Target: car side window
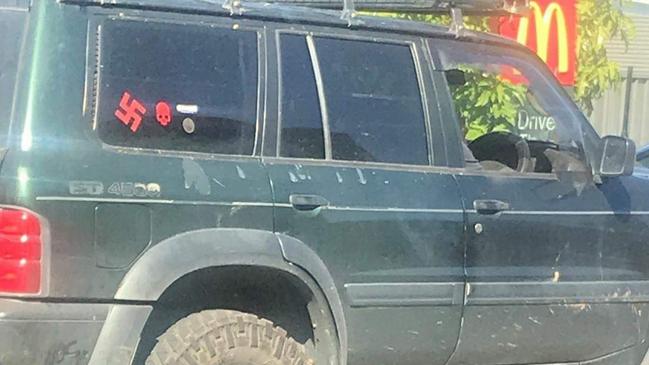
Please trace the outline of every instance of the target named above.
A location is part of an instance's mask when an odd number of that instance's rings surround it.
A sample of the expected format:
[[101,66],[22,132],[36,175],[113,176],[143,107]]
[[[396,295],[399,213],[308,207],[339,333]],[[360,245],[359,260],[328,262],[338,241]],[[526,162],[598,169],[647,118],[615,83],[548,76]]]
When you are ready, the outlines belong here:
[[412,51],[410,45],[319,37],[315,37],[314,41],[320,67],[326,103],[327,119],[331,135],[332,157],[335,160],[367,161],[402,164],[425,165],[429,163],[425,120],[420,89]]
[[256,132],[258,81],[257,33],[248,30],[179,24],[112,20],[104,23],[101,29],[99,75],[97,89],[96,127],[99,136],[106,144],[151,149],[176,150],[223,154],[252,155]]
[[549,173],[569,171],[590,171],[583,148],[584,135],[589,132],[581,129],[581,120],[568,98],[562,97],[549,79],[525,57],[518,57],[503,50],[457,41],[436,41],[433,48],[439,51],[442,72],[456,113],[454,123],[458,123],[464,138],[465,161],[467,166],[486,170]]
[[280,125],[279,148],[280,156],[287,157],[321,159],[325,157],[324,137],[320,107],[314,71],[305,36],[293,34],[281,34],[280,39],[280,106],[279,121]]

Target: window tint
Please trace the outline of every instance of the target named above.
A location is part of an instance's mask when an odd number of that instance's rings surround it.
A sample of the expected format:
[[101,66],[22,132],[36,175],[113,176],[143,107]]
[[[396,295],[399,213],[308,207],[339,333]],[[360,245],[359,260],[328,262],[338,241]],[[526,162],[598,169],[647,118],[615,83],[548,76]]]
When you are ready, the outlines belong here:
[[213,153],[252,155],[256,128],[257,94],[257,36],[255,32],[212,27],[118,21],[105,23],[102,33],[98,115],[98,133],[103,140],[109,144],[157,149],[182,150]]
[[412,54],[409,46],[327,38],[316,38],[316,45],[326,96],[334,159],[384,162],[410,164],[428,164],[428,154],[425,123],[419,86]]
[[280,40],[281,66],[280,85],[281,89],[280,120],[281,132],[279,144],[281,156],[303,158],[325,158],[324,142],[321,115],[314,73],[305,37],[301,35],[282,35]]

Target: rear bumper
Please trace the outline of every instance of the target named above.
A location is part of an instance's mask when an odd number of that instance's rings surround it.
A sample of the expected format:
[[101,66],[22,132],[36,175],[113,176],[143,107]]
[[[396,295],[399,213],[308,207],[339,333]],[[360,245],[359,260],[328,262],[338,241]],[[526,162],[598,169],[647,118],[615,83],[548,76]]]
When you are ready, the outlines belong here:
[[36,302],[8,299],[0,299],[0,365],[53,364],[87,364],[110,308],[109,304],[60,304]]
[[133,305],[48,303],[0,298],[0,365],[49,365],[53,364],[70,365],[106,365],[113,364],[126,365],[130,363],[139,341],[140,335],[151,310],[151,306]]

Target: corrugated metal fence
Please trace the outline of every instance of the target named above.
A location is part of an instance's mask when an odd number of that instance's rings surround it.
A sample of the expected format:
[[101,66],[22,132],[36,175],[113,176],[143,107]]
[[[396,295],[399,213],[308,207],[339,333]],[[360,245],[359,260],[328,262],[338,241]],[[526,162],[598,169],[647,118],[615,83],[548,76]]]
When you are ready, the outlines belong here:
[[[595,107],[593,112],[589,119],[600,135],[620,135],[623,128],[623,119],[625,100],[625,94],[627,79],[616,88],[606,92],[602,99],[595,103]],[[639,147],[649,143],[649,79],[644,78],[640,79],[633,78],[631,89],[631,94],[629,114],[629,137],[634,140]]]
[[[628,66],[633,66],[633,79],[631,87],[631,95],[629,115],[629,137],[635,140],[637,145],[641,146],[649,143],[649,16],[645,14],[630,14],[636,30],[636,34],[627,47],[621,39],[614,40],[607,44],[607,54],[609,58],[619,64],[622,75],[626,75]],[[613,134],[620,135],[622,131],[626,88],[626,79],[624,82],[616,88],[606,92],[602,99],[595,103],[594,111],[590,117],[590,121],[601,135]]]

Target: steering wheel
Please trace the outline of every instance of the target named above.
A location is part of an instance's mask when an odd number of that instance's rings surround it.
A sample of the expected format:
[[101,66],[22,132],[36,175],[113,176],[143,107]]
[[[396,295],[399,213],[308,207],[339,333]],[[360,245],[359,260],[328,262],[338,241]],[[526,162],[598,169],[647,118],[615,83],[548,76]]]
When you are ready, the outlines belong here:
[[495,161],[505,165],[518,172],[529,172],[534,169],[529,145],[524,138],[509,132],[500,131],[489,133],[481,136],[470,142],[468,146],[475,158],[479,161]]

